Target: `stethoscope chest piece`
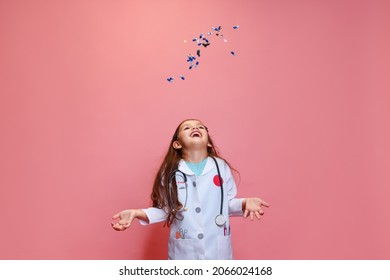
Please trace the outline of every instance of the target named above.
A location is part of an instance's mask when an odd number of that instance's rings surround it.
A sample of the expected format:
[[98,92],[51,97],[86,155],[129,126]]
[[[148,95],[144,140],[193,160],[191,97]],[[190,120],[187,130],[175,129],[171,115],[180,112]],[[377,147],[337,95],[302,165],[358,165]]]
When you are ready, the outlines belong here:
[[215,222],[217,225],[222,227],[223,226],[226,224],[226,220],[225,216],[224,216],[221,214],[220,214],[216,216],[215,221]]

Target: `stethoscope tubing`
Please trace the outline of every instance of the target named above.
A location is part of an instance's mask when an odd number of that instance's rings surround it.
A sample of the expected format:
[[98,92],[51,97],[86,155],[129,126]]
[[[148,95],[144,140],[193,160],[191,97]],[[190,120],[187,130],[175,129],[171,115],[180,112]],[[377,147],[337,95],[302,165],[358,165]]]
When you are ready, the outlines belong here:
[[216,165],[218,175],[220,184],[221,194],[220,212],[220,215],[222,215],[223,207],[223,198],[224,200],[223,191],[223,184],[221,175],[220,171],[219,166],[216,159],[213,157],[211,157],[214,161]]
[[[168,183],[169,184],[168,189],[168,201],[171,205],[170,204],[171,209],[177,212],[184,210],[186,208],[188,195],[188,189],[187,178],[186,174],[182,171],[178,169],[175,170],[170,173]],[[186,193],[186,197],[185,202],[182,208],[180,209],[174,209],[173,200],[172,202],[171,195],[172,191],[171,182],[174,177],[175,177],[177,172],[181,173],[182,177],[184,178]]]
[[[187,178],[186,174],[182,171],[178,169],[175,169],[170,173],[168,183],[168,201],[171,205],[170,206],[173,211],[177,212],[181,211],[186,210],[188,194],[188,189]],[[181,174],[184,179],[186,191],[186,197],[185,202],[182,208],[180,209],[174,209],[173,200],[172,202],[171,195],[172,191],[171,182],[174,177],[175,177],[177,172],[181,173]],[[223,216],[223,204],[224,198],[223,193],[224,195],[223,188],[223,182],[219,167],[217,160],[213,157],[211,157],[214,161],[216,165],[220,185],[221,193],[220,212],[217,216],[222,216],[225,221],[225,219]],[[217,225],[222,226],[225,222],[221,223],[217,223]]]

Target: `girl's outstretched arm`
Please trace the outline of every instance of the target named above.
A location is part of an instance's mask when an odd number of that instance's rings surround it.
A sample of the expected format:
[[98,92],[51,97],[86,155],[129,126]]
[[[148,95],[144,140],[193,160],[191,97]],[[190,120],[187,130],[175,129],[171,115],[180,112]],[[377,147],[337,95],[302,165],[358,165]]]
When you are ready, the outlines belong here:
[[125,230],[130,227],[131,224],[134,219],[137,218],[142,221],[149,223],[149,220],[146,214],[143,210],[139,209],[128,209],[130,210],[125,210],[118,213],[113,216],[112,219],[116,220],[118,220],[111,223],[111,224],[114,230],[121,231]]
[[261,207],[264,206],[269,208],[269,204],[259,198],[244,198],[242,202],[242,207],[244,214],[245,219],[246,217],[250,216],[251,221],[253,221],[255,215],[258,220],[259,220],[264,213]]

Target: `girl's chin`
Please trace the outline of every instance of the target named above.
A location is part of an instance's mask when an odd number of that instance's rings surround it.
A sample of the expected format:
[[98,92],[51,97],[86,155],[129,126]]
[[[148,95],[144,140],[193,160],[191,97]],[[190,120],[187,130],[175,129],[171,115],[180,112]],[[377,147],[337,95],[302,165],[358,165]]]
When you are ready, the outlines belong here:
[[190,141],[184,145],[186,146],[184,147],[189,148],[202,148],[207,149],[208,145],[208,143],[203,141]]

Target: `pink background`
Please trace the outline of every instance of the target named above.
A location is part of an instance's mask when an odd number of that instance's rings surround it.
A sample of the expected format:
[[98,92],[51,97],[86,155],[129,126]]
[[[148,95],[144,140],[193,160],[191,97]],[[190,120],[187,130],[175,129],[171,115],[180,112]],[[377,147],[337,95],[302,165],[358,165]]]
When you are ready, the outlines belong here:
[[[167,259],[167,229],[160,224],[147,227],[134,223],[130,230],[118,233],[110,228],[111,216],[120,210],[148,206],[152,182],[176,126],[185,118],[199,118],[210,128],[211,134],[222,153],[240,172],[239,197],[258,196],[272,204],[260,223],[234,217],[232,232],[236,259],[390,259],[390,81],[390,1],[301,1],[280,0],[212,1],[22,1],[0,0],[0,126],[1,130],[0,187],[0,259]],[[228,43],[216,39],[207,49],[203,48],[199,67],[190,71],[185,60],[188,53],[197,51],[190,39],[220,24]],[[177,78],[173,84],[165,80],[171,75]],[[180,81],[177,76],[184,73],[188,80]],[[241,25],[237,31],[230,28],[237,24]],[[236,51],[236,57],[229,54],[230,50]]]

